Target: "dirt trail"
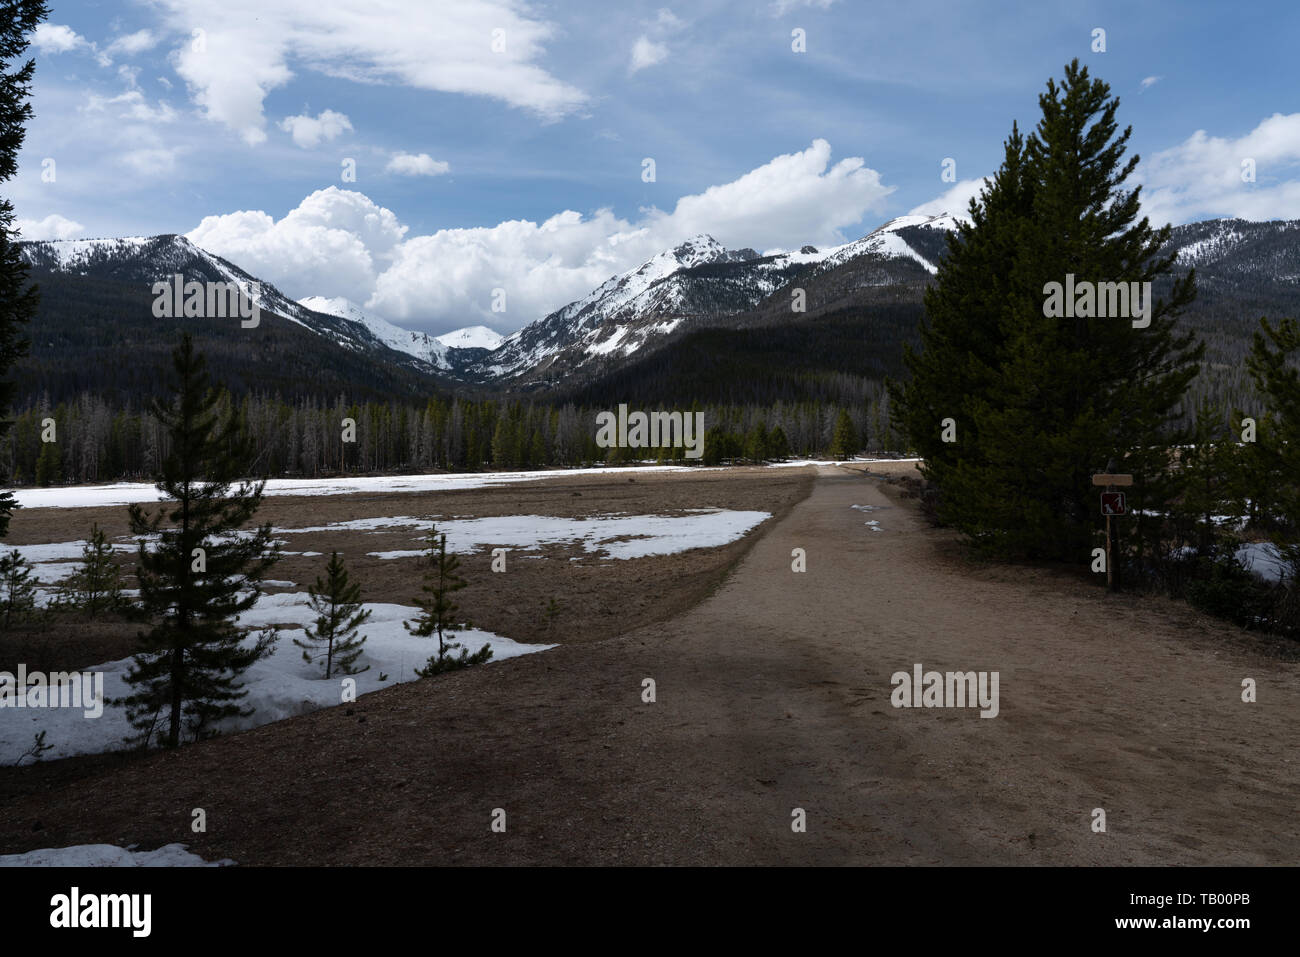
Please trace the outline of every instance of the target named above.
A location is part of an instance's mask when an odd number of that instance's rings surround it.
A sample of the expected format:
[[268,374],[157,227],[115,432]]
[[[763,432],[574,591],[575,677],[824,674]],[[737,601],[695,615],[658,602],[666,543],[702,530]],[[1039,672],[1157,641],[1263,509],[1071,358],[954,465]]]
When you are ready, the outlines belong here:
[[[44,830],[30,846],[96,841],[187,842],[206,858],[229,857],[242,863],[335,863],[1297,864],[1300,854],[1295,808],[1300,667],[1252,653],[1224,627],[1173,603],[1116,598],[1029,572],[969,569],[935,546],[945,538],[883,492],[880,481],[843,468],[825,468],[807,499],[764,533],[713,595],[664,624],[368,695],[353,710],[333,708],[129,765],[101,776],[81,800],[97,802],[98,814],[87,815],[67,796],[36,795],[0,812],[15,827],[40,814]],[[917,663],[927,670],[1000,672],[1000,714],[983,720],[976,709],[894,709],[890,676]],[[189,834],[190,808],[207,809],[209,834]],[[492,833],[488,822],[497,806],[507,811],[507,833]],[[1240,701],[1244,677],[1258,681],[1258,704]],[[793,548],[807,549],[807,572],[791,572]],[[807,833],[791,831],[793,808],[806,810]],[[1092,833],[1092,809],[1106,811],[1107,833]],[[642,679],[655,679],[657,702],[642,703]]]
[[[1298,863],[1300,850],[1294,802],[1300,706],[1296,665],[1232,652],[1216,639],[1214,626],[1197,635],[1130,600],[1084,590],[1075,601],[1043,583],[986,580],[935,561],[934,536],[910,507],[892,507],[875,479],[827,468],[811,496],[759,541],[719,593],[674,621],[644,658],[647,674],[657,676],[664,740],[650,747],[658,758],[678,764],[685,800],[717,809],[713,826],[726,832],[726,859],[830,863]],[[919,662],[929,671],[1000,671],[1000,715],[981,720],[976,709],[894,709],[890,676]],[[808,832],[794,835],[789,825],[792,807],[807,810]],[[791,549],[808,549],[808,572],[791,573]],[[1241,702],[1242,678],[1258,681],[1259,703]],[[1107,834],[1092,833],[1094,807],[1106,811]]]

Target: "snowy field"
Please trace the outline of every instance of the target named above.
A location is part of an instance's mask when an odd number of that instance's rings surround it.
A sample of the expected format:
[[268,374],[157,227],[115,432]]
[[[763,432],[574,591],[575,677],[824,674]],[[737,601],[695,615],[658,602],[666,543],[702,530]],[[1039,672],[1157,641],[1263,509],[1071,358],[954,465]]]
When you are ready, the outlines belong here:
[[[489,546],[526,551],[550,545],[580,544],[586,552],[618,560],[673,554],[694,548],[722,546],[736,540],[771,516],[768,512],[709,509],[678,516],[654,515],[619,515],[572,518],[532,515],[436,520],[439,534],[446,534],[448,551],[466,554]],[[404,525],[427,530],[430,521],[415,516],[385,519],[367,519],[305,529],[276,529],[276,534],[343,529],[372,529]],[[409,558],[421,555],[424,546],[411,550],[394,550],[367,553],[383,559]]]
[[[690,549],[719,547],[739,539],[771,515],[766,511],[695,509],[681,515],[599,515],[584,519],[531,515],[449,519],[435,518],[439,534],[446,534],[449,552],[466,554],[497,547],[527,552],[551,545],[580,545],[591,555],[607,558],[626,559],[673,554]],[[412,558],[423,554],[426,547],[422,535],[429,529],[429,518],[409,516],[367,518],[312,526],[272,528],[284,555],[321,556],[321,552],[284,549],[293,542],[292,536],[328,532],[386,533],[395,528],[411,528],[413,549],[368,552],[382,559]],[[57,584],[75,571],[86,544],[85,540],[57,543],[3,546],[4,553],[15,550],[32,565],[33,578],[39,583],[37,603],[42,606],[48,603]],[[115,552],[134,556],[138,549],[135,538],[120,536],[111,545]],[[269,579],[264,584],[275,587],[295,587],[295,582]]]
[[[681,472],[699,470],[697,466],[656,466],[475,473],[352,477],[324,479],[275,479],[267,481],[264,494],[268,496],[327,496],[384,492],[426,492],[496,487],[516,483],[587,475],[624,474],[631,475],[656,472]],[[160,501],[160,496],[153,484],[146,483],[119,483],[107,485],[40,488],[16,490],[15,495],[23,508],[67,508],[113,506]]]
[[[392,492],[422,492],[496,487],[516,483],[589,475],[631,475],[662,472],[714,471],[700,466],[644,465],[612,468],[600,467],[581,469],[354,477],[323,479],[276,479],[267,481],[264,494],[268,496],[313,496]],[[160,498],[155,486],[147,483],[118,483],[106,485],[22,489],[14,491],[18,501],[23,508],[64,508],[97,507],[156,502]],[[825,460],[795,460],[763,466],[769,468],[841,465],[874,462],[916,462],[920,459],[888,459],[856,458],[848,462]]]
[[[220,729],[230,731],[253,727],[343,702],[341,675],[324,680],[321,667],[304,662],[292,637],[302,637],[301,626],[315,621],[305,593],[263,594],[255,606],[239,618],[239,624],[258,627],[276,624],[283,626],[273,655],[249,667],[242,680],[249,693],[244,703],[257,709],[252,716],[223,723]],[[7,707],[0,713],[0,763],[12,764],[32,744],[36,732],[46,731],[45,743],[53,747],[44,760],[123,748],[123,738],[132,733],[124,709],[105,703],[101,716],[89,718],[83,708]],[[419,610],[411,606],[367,602],[363,607],[373,612],[360,631],[367,639],[358,667],[370,666],[369,670],[354,676],[358,695],[417,678],[413,671],[437,651],[436,638],[415,637],[405,630],[403,620],[413,620]],[[455,639],[474,653],[485,643],[493,647],[493,661],[545,650],[555,645],[524,644],[478,629],[457,629]],[[108,700],[130,693],[124,677],[131,665],[130,657],[86,669],[103,674],[103,697]]]
[[[697,509],[678,515],[610,515],[579,519],[530,515],[438,520],[438,529],[447,534],[451,552],[469,553],[493,546],[528,552],[554,544],[580,544],[587,553],[611,559],[628,559],[724,546],[742,537],[771,515],[763,511]],[[221,731],[241,730],[343,702],[341,678],[322,679],[319,667],[302,661],[301,651],[291,640],[315,619],[304,591],[266,593],[238,622],[253,629],[280,625],[280,637],[273,655],[249,668],[243,679],[254,715],[222,724]],[[12,764],[30,747],[37,732],[46,731],[47,760],[120,748],[132,730],[122,708],[105,703],[101,716],[89,718],[81,708],[4,707],[0,722],[0,762]],[[368,640],[358,666],[370,665],[370,669],[354,677],[357,696],[415,678],[414,671],[436,651],[436,639],[412,636],[402,625],[419,613],[414,606],[366,602],[372,616],[360,629]],[[375,517],[308,527],[274,529],[278,541],[288,542],[298,535],[344,530],[363,535],[391,534],[392,528],[411,528],[417,549],[370,553],[386,559],[423,555],[418,532],[426,532],[429,520],[410,516]],[[40,603],[47,603],[57,582],[75,570],[84,541],[21,546],[16,549],[33,564],[35,575],[42,584]],[[523,644],[480,629],[456,630],[457,640],[472,653],[486,643],[493,648],[493,661],[545,650],[555,645]],[[130,657],[86,669],[102,674],[105,701],[130,693],[124,678],[131,665]],[[117,541],[114,550],[135,551],[133,542]],[[296,587],[293,581],[267,580],[267,586]]]

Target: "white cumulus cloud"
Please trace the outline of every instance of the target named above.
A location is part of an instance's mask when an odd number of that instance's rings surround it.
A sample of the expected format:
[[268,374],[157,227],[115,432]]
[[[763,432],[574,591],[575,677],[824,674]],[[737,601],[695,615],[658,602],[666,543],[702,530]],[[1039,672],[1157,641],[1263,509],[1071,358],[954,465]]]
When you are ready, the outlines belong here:
[[[555,30],[520,0],[474,0],[462,3],[432,3],[427,0],[276,0],[156,0],[167,26],[187,38],[173,53],[173,63],[207,117],[236,131],[251,145],[265,141],[264,99],[273,90],[286,84],[297,69],[365,83],[396,84],[418,89],[489,97],[553,120],[579,109],[588,99],[583,92],[553,76],[537,64]],[[197,39],[189,39],[195,29],[203,31]]]
[[394,214],[358,192],[329,187],[308,195],[301,204],[278,221],[263,211],[243,211],[205,218],[186,237],[201,247],[226,258],[270,282],[295,299],[310,295],[343,296],[362,304],[370,297],[379,271],[391,261],[393,251],[406,232]]
[[[891,189],[856,156],[832,164],[830,144],[816,139],[807,150],[778,157],[728,183],[680,198],[671,211],[645,209],[634,223],[604,208],[588,215],[566,209],[540,222],[514,219],[491,226],[438,230],[428,235],[409,237],[395,215],[360,193],[331,188],[315,192],[279,221],[259,210],[206,217],[188,238],[271,282],[296,299],[311,295],[346,297],[387,318],[437,333],[480,321],[498,327],[520,327],[589,292],[612,275],[630,268],[704,231],[729,247],[796,248],[802,244],[833,245],[857,236],[843,234],[870,212],[880,212]],[[493,289],[505,289],[507,312],[492,313]]]
[[980,192],[991,183],[991,177],[976,178],[958,181],[940,195],[909,210],[909,215],[917,215],[934,216],[947,214],[964,220],[968,219],[967,213],[971,199],[978,199]]
[[24,240],[60,240],[78,238],[84,235],[85,228],[82,224],[57,214],[51,214],[39,220],[18,218],[14,222],[20,233],[20,238]]
[[279,123],[280,128],[290,133],[295,144],[305,149],[314,148],[323,141],[332,140],[345,131],[351,131],[353,127],[348,117],[344,114],[327,109],[314,118],[306,114],[287,117]]
[[92,47],[86,39],[67,26],[45,23],[36,25],[32,38],[32,44],[40,53],[49,54],[63,53],[82,47]]
[[435,160],[426,153],[413,154],[407,153],[398,153],[391,158],[386,166],[387,172],[410,176],[437,176],[449,172],[450,166],[447,162]]
[[[1276,114],[1263,120],[1253,130],[1238,138],[1213,137],[1200,129],[1182,143],[1143,160],[1135,175],[1142,184],[1143,211],[1157,227],[1167,222],[1177,224],[1213,217],[1236,217],[1248,219],[1300,218],[1300,113]],[[1253,170],[1253,182],[1242,177]]]

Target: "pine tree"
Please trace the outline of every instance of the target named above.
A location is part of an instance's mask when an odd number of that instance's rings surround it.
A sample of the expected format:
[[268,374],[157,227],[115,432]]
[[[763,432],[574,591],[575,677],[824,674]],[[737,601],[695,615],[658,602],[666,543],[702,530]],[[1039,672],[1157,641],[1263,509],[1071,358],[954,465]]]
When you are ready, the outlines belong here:
[[846,409],[840,409],[836,422],[830,452],[832,457],[842,460],[849,458],[859,450],[858,438],[851,417]]
[[1216,516],[1231,515],[1236,509],[1232,480],[1235,473],[1236,446],[1228,437],[1225,412],[1206,399],[1198,407],[1190,443],[1180,451],[1180,472],[1182,495],[1177,515],[1190,530],[1188,537],[1200,556],[1209,557],[1219,541],[1220,533],[1214,520]]
[[[10,0],[0,23],[0,183],[10,180],[17,173],[17,158],[25,137],[25,126],[34,114],[29,100],[36,61],[31,58],[15,69],[11,65],[27,51],[30,35],[49,13],[42,0]],[[0,199],[0,439],[5,436],[11,424],[8,417],[14,396],[14,385],[5,377],[15,361],[28,353],[29,342],[22,334],[22,328],[35,314],[39,299],[37,287],[29,283],[29,271],[17,245],[18,234],[14,224],[14,209],[9,199]],[[0,490],[0,536],[7,534],[10,518],[18,504],[11,490]]]
[[1019,224],[1032,213],[1034,181],[1026,166],[1024,138],[1015,123],[1004,144],[1004,161],[977,198],[970,201],[966,220],[957,219],[957,229],[947,237],[947,253],[939,262],[936,280],[924,293],[925,318],[920,329],[921,351],[904,344],[904,365],[911,377],[905,382],[887,382],[896,421],[922,460],[919,471],[942,490],[959,463],[982,461],[979,432],[970,408],[971,398],[989,393],[1005,339],[1001,320],[1010,291]]
[[183,716],[194,739],[208,734],[214,721],[253,713],[238,703],[249,693],[238,680],[247,668],[273,651],[275,631],[266,629],[249,642],[234,620],[260,597],[260,580],[279,557],[269,524],[242,532],[260,505],[264,483],[243,478],[254,450],[234,411],[219,415],[219,395],[210,387],[203,357],[195,353],[188,333],[172,355],[175,377],[171,403],[155,401],[153,411],[172,441],[155,485],[166,500],[152,516],[139,503],[129,506],[131,533],[140,537],[137,571],[141,611],[153,620],[152,630],[139,636],[141,647],[126,678],[134,693],[120,700],[146,745],[162,709],[169,709],[165,745],[180,745]]
[[[413,634],[427,638],[436,634],[438,639],[438,653],[430,657],[424,667],[415,669],[418,676],[427,677],[485,662],[492,657],[492,649],[486,642],[481,649],[472,655],[464,648],[454,641],[455,636],[448,631],[455,623],[454,617],[459,608],[451,596],[468,584],[459,574],[459,559],[447,552],[445,534],[440,535],[432,523],[427,537],[428,549],[425,558],[428,566],[425,583],[422,587],[423,596],[414,599],[421,612],[414,623],[404,622],[404,627]],[[459,648],[458,656],[451,653]]]
[[1274,540],[1291,567],[1291,593],[1300,594],[1296,584],[1300,579],[1300,368],[1300,323],[1292,319],[1282,319],[1275,325],[1262,318],[1253,339],[1252,350],[1247,360],[1247,368],[1268,412],[1257,424],[1256,442],[1245,444],[1241,458],[1249,462],[1253,476],[1269,476],[1274,515],[1271,522]]
[[502,470],[514,468],[519,464],[516,454],[517,438],[517,428],[515,422],[503,408],[497,419],[492,440],[492,446],[493,468]]
[[35,609],[35,585],[32,575],[30,565],[16,549],[5,555],[0,557],[0,617],[6,630],[25,619]]
[[770,440],[765,423],[760,421],[751,430],[746,440],[745,451],[745,457],[755,464],[761,464],[767,457],[768,445]]
[[61,603],[93,615],[118,608],[122,602],[119,568],[113,557],[113,549],[102,529],[94,523],[89,541],[83,546],[81,564],[63,584],[60,590]]
[[[1169,448],[1185,437],[1175,426],[1186,389],[1198,371],[1204,349],[1191,334],[1175,333],[1175,317],[1195,296],[1194,273],[1174,281],[1168,298],[1150,304],[1149,322],[1135,327],[1131,317],[1051,318],[1045,306],[1050,283],[1150,283],[1173,267],[1173,257],[1159,256],[1171,227],[1153,230],[1145,218],[1138,221],[1140,188],[1122,189],[1139,158],[1120,164],[1132,129],[1117,133],[1118,100],[1075,61],[1067,67],[1062,85],[1050,80],[1039,101],[1043,119],[1022,146],[1014,128],[1004,165],[982,197],[983,219],[959,234],[956,268],[941,270],[936,291],[926,302],[933,328],[943,325],[936,355],[911,362],[917,381],[894,393],[941,498],[939,515],[989,551],[1009,557],[1050,557],[1084,562],[1090,554],[1099,509],[1090,476],[1111,461],[1136,477],[1129,505],[1148,514],[1169,509],[1179,489]],[[941,418],[954,419],[956,442],[942,442]]]
[[61,480],[62,472],[61,453],[57,442],[43,442],[36,464],[34,480],[39,487],[47,487]]
[[318,576],[314,585],[308,588],[310,606],[317,615],[315,628],[304,627],[304,640],[293,639],[294,644],[303,649],[303,660],[309,663],[324,658],[324,678],[329,679],[334,671],[346,675],[358,674],[369,669],[369,665],[358,669],[353,665],[364,649],[365,636],[357,636],[357,630],[371,615],[371,611],[361,609],[360,584],[351,582],[339,552],[331,552],[324,581]]
[[769,433],[767,445],[767,458],[777,461],[782,461],[790,456],[789,444],[785,432],[779,424]]

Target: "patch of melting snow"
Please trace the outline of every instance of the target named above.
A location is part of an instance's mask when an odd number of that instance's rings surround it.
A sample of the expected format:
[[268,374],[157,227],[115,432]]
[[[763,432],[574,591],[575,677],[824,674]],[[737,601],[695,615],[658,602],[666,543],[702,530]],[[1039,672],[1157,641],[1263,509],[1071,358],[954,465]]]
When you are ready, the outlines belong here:
[[[872,512],[887,507],[885,506],[861,505],[851,505],[850,508],[865,512]],[[863,523],[873,532],[879,532],[883,530],[878,520],[870,520]]]
[[[291,638],[302,636],[301,627],[316,621],[305,592],[264,593],[253,607],[238,617],[238,624],[255,630],[243,643],[250,646],[256,639],[256,630],[273,624],[282,626],[273,654],[249,667],[241,679],[249,694],[243,703],[255,707],[252,716],[222,722],[218,729],[225,732],[249,728],[342,703],[342,676],[324,680],[320,666],[306,663]],[[5,707],[0,727],[0,765],[11,764],[31,746],[35,733],[47,731],[46,743],[54,747],[46,757],[50,759],[115,750],[124,747],[124,738],[133,733],[123,708],[105,702],[98,718],[88,719],[84,708]],[[363,603],[372,614],[359,631],[367,639],[358,665],[370,669],[354,676],[356,696],[415,679],[415,670],[437,651],[437,640],[411,635],[402,623],[419,615],[416,607],[383,603]],[[476,628],[453,628],[457,642],[474,653],[485,643],[493,648],[492,662],[552,648],[554,644],[523,644]],[[91,673],[102,673],[102,698],[107,701],[131,693],[124,676],[132,665],[131,657],[83,669]]]
[[[570,518],[534,515],[489,517],[441,522],[437,527],[440,533],[446,533],[448,550],[457,553],[470,553],[491,547],[531,550],[551,545],[579,544],[588,552],[619,560],[673,554],[695,548],[724,546],[740,538],[772,515],[768,512],[714,509],[706,509],[683,515],[606,515],[585,518]],[[423,550],[404,549],[366,553],[381,559],[398,559],[419,556]],[[423,525],[425,520],[411,520]]]
[[209,862],[186,850],[186,844],[174,843],[149,851],[137,851],[134,844],[125,848],[108,844],[91,844],[34,850],[22,854],[0,855],[0,867],[214,867],[235,865],[231,859]]

